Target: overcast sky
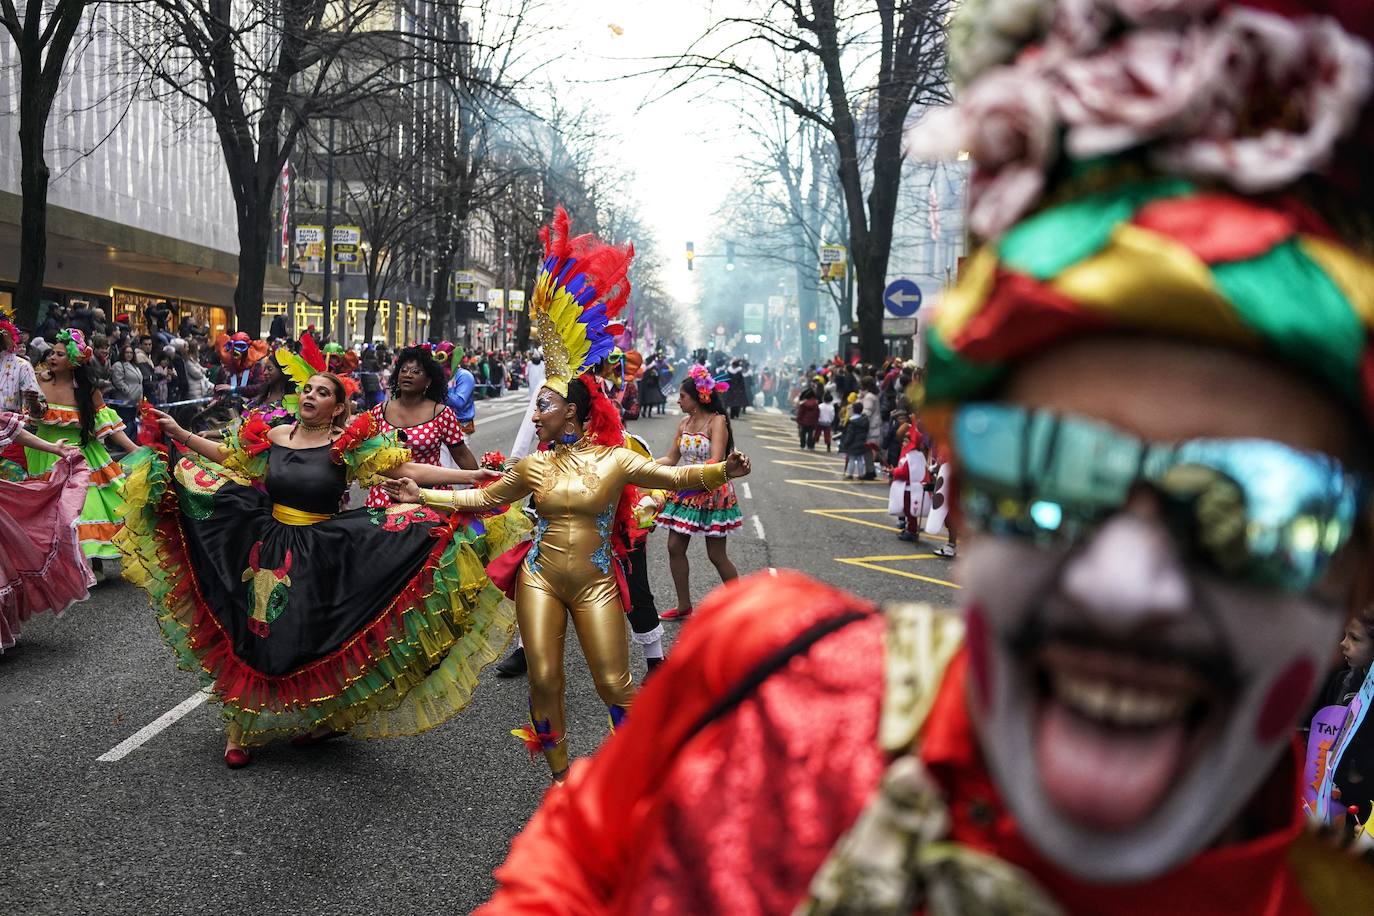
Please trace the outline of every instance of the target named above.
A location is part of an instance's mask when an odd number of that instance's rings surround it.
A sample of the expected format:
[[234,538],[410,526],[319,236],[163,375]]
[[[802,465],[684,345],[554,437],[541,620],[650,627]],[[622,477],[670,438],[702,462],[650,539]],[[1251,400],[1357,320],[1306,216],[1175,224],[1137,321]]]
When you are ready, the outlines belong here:
[[735,110],[707,97],[707,85],[681,90],[665,99],[644,105],[662,83],[650,77],[626,77],[650,66],[634,59],[681,52],[712,21],[705,5],[687,0],[579,0],[568,7],[577,17],[567,44],[575,49],[557,64],[565,78],[583,81],[577,90],[606,115],[615,133],[615,154],[636,177],[636,192],[644,219],[656,230],[667,264],[664,280],[670,292],[684,302],[695,302],[698,293],[682,256],[687,240],[694,240],[698,252],[709,253],[715,243],[710,234],[714,214],[736,176],[734,159],[741,151],[732,120]]

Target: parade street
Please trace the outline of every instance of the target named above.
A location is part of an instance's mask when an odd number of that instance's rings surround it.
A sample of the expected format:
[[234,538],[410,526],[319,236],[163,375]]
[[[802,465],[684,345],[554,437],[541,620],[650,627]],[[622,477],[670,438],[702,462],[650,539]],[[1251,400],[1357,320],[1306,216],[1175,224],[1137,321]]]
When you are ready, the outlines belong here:
[[[6,709],[6,732],[0,743],[0,786],[6,809],[0,832],[7,855],[0,857],[0,909],[7,913],[226,913],[419,914],[468,912],[493,892],[493,871],[545,792],[549,771],[508,734],[526,718],[525,682],[496,679],[489,668],[471,706],[461,715],[421,737],[378,742],[343,739],[303,750],[281,742],[261,751],[247,770],[228,770],[219,759],[225,742],[216,704],[197,690],[193,675],[175,670],[142,590],[112,578],[60,619],[42,615],[27,624],[18,645],[0,655],[0,708]],[[875,600],[952,601],[952,564],[933,557],[927,544],[903,544],[887,511],[886,482],[844,482],[840,455],[799,451],[792,419],[775,410],[752,410],[733,424],[738,448],[753,458],[754,474],[738,483],[745,528],[729,539],[729,553],[744,576],[792,567]],[[606,732],[606,711],[592,689],[580,651],[567,650],[570,743],[575,758],[591,754]],[[528,395],[524,391],[479,404],[473,450],[509,449]],[[650,540],[651,580],[660,611],[675,604],[661,530]],[[670,413],[628,424],[662,455],[679,419]],[[689,552],[696,600],[718,583],[698,538]],[[634,647],[631,669],[639,680],[645,665]],[[665,623],[671,640],[688,624]]]

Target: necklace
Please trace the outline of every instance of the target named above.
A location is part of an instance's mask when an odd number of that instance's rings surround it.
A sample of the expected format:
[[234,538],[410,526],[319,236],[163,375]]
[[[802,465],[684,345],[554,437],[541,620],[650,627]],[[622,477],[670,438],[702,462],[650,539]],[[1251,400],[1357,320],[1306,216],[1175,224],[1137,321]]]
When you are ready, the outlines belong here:
[[296,425],[300,428],[309,432],[316,432],[333,428],[333,422],[332,418],[319,424],[310,424],[299,418],[297,418]]

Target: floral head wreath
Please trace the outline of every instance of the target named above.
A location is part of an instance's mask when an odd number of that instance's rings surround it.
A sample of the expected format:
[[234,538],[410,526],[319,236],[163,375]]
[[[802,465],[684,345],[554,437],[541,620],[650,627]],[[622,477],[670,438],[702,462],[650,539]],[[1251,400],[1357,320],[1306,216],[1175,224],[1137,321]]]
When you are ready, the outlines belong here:
[[1374,184],[1366,164],[1374,135],[1374,3],[1347,0],[967,0],[950,28],[951,70],[963,86],[956,106],[936,111],[913,127],[909,147],[917,157],[951,160],[961,151],[972,161],[968,224],[987,244],[962,267],[958,285],[945,296],[928,335],[927,394],[933,405],[977,398],[994,388],[1012,364],[1056,341],[1111,330],[1193,339],[1268,355],[1304,371],[1374,420],[1374,262],[1356,247],[1374,244],[1369,212]]
[[693,382],[700,402],[709,403],[715,393],[727,391],[729,387],[728,382],[716,379],[704,365],[697,364],[691,367],[688,372],[689,379]]
[[65,352],[70,362],[75,365],[85,364],[92,358],[93,350],[86,342],[83,332],[76,328],[68,328],[58,332],[55,339],[57,345],[65,348]]

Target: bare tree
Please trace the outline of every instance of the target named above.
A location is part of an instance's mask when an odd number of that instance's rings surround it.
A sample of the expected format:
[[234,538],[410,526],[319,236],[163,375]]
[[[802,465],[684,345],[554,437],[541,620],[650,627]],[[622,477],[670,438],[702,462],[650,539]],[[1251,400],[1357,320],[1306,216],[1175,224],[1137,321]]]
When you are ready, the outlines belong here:
[[311,119],[345,111],[364,100],[409,84],[426,66],[447,70],[464,43],[458,20],[459,0],[211,0],[145,0],[127,42],[145,64],[154,98],[181,97],[196,103],[215,123],[235,202],[240,251],[235,306],[239,327],[253,331],[260,327],[266,270],[271,255],[273,214],[278,177]]
[[[902,172],[902,136],[913,107],[948,102],[944,29],[955,0],[753,0],[748,14],[721,18],[684,53],[664,62],[662,71],[674,79],[668,92],[701,78],[719,79],[758,92],[829,132],[836,148],[838,176],[844,198],[851,260],[857,283],[857,317],[862,355],[868,361],[880,361],[884,351],[882,332],[883,297]],[[825,76],[826,104],[818,106],[796,92],[769,64],[780,55],[797,55],[813,60]]]
[[47,129],[53,103],[63,79],[68,55],[85,14],[98,0],[56,0],[47,3],[29,0],[20,11],[13,0],[0,0],[0,22],[14,43],[18,59],[20,93],[18,135],[21,155],[20,170],[21,198],[20,260],[15,302],[20,324],[35,325],[46,270],[47,230],[47,201],[50,171],[45,155]]

